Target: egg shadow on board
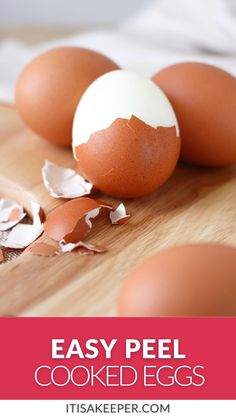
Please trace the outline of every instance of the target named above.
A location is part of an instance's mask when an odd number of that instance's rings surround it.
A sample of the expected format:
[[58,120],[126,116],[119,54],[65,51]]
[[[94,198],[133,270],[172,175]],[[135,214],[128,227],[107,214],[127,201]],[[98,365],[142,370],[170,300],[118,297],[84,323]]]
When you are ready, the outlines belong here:
[[143,211],[146,205],[150,205],[150,202],[156,206],[156,215],[170,214],[170,213],[193,204],[219,188],[224,184],[236,177],[236,166],[232,166],[224,168],[204,168],[193,166],[183,163],[179,163],[171,177],[166,183],[151,194],[134,200],[129,200],[130,203],[134,201],[136,208],[140,207]]

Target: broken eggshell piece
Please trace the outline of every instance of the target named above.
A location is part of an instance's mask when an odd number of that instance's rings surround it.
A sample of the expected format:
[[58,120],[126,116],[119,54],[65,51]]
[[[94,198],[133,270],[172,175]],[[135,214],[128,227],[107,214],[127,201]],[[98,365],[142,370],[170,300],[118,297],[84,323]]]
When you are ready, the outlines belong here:
[[4,261],[5,260],[3,251],[0,247],[0,263]]
[[43,232],[42,217],[42,212],[41,208],[39,204],[35,202],[31,202],[33,220],[33,224],[19,224],[14,227],[10,232],[5,242],[1,243],[5,248],[20,249],[24,249],[37,239]]
[[25,216],[26,214],[24,211],[23,207],[17,202],[13,200],[12,200],[4,198],[0,199],[0,231],[6,231],[10,229],[20,222]]
[[91,219],[95,217],[99,214],[100,210],[103,206],[97,201],[93,199],[89,198],[78,198],[67,202],[64,204],[58,207],[49,214],[44,225],[44,230],[47,235],[54,240],[59,242],[63,240],[67,243],[71,242],[76,243],[82,240],[88,233],[92,227]]
[[30,246],[29,250],[32,254],[40,256],[50,257],[54,256],[58,254],[58,250],[57,247],[54,246],[46,243],[40,242],[35,242]]
[[80,101],[75,114],[73,125],[73,145],[74,155],[78,163],[79,169],[87,179],[99,189],[112,196],[132,198],[144,195],[153,191],[164,183],[172,173],[176,165],[180,152],[180,144],[179,129],[175,114],[171,105],[164,93],[151,81],[131,72],[123,70],[117,70],[109,73],[99,78],[89,86]]
[[121,203],[117,208],[116,210],[112,211],[110,211],[109,217],[111,221],[112,224],[115,225],[123,224],[128,221],[128,220],[130,217],[130,215],[126,213],[126,209],[123,203]]
[[46,188],[49,192],[52,197],[57,198],[64,198],[68,199],[75,198],[90,194],[93,187],[93,185],[87,181],[75,171],[70,168],[64,168],[46,160],[44,165],[42,169],[42,175],[44,184]]
[[72,252],[73,250],[77,249],[80,254],[88,254],[103,253],[107,252],[107,248],[106,247],[80,241],[77,243],[67,243],[61,242],[60,245],[61,252],[64,253]]

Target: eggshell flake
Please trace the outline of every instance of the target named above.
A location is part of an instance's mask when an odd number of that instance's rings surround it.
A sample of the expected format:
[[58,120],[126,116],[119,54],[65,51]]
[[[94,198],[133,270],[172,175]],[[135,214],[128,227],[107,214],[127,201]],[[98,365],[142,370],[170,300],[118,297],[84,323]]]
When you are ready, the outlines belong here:
[[106,247],[90,243],[87,243],[81,242],[81,246],[79,247],[86,249],[90,251],[93,251],[95,253],[103,253],[107,252],[108,249]]
[[9,217],[9,221],[15,221],[19,222],[21,220],[22,214],[21,210],[19,208],[15,207],[16,208],[13,208],[11,212]]
[[95,252],[84,247],[79,247],[78,250],[78,252],[80,256],[84,256],[88,255],[93,256],[95,255]]
[[26,214],[24,211],[23,207],[15,201],[9,199],[4,198],[0,199],[0,231],[5,231],[10,229],[20,222],[25,216]]
[[43,230],[43,226],[41,220],[43,213],[39,204],[32,201],[31,203],[33,219],[33,224],[18,224],[12,229],[7,237],[6,241],[1,244],[6,248],[19,249],[26,248],[28,246],[38,238],[42,234]]
[[0,222],[5,222],[9,221],[10,215],[13,209],[19,205],[16,201],[4,198],[0,199]]
[[236,163],[236,120],[235,116],[236,110],[236,80],[234,76],[221,69],[214,66],[202,63],[192,62],[187,62],[172,65],[163,69],[153,76],[153,80],[165,93],[172,104],[179,123],[182,142],[181,153],[181,160],[185,162],[201,166],[220,167]]
[[79,240],[83,240],[91,230],[89,225],[88,224],[85,220],[85,216],[84,218],[81,218],[77,223],[74,229],[71,233],[65,234],[64,238],[63,236],[63,241],[66,243],[74,243],[78,241]]
[[97,200],[97,201],[101,207],[102,208],[110,210],[114,210],[115,209],[113,205],[107,202],[101,200]]
[[0,263],[4,261],[5,260],[4,256],[3,251],[4,250],[0,249]]
[[95,209],[88,212],[85,217],[85,221],[88,225],[90,229],[92,228],[92,224],[91,219],[93,219],[97,217],[99,215],[100,211],[101,208],[99,207],[100,208],[95,208]]
[[113,225],[117,225],[126,223],[130,217],[130,215],[126,213],[126,209],[123,203],[121,203],[116,209],[115,211],[111,211],[109,215],[110,220]]
[[[47,235],[51,238],[59,242],[62,240],[75,243],[83,239],[89,231],[91,227],[90,220],[94,216],[94,212],[91,213],[91,211],[99,209],[100,207],[97,201],[89,198],[78,198],[67,202],[64,204],[58,207],[49,214],[44,225],[44,230]],[[88,214],[87,220],[85,219]]]
[[122,288],[118,303],[118,314],[129,317],[138,316],[142,317],[163,316],[236,316],[236,310],[236,248],[229,246],[211,243],[200,243],[198,244],[184,245],[163,250],[142,262],[132,270]]
[[16,106],[22,118],[30,128],[41,136],[49,141],[60,145],[71,146],[72,140],[72,126],[74,114],[79,101],[84,92],[91,83],[100,76],[119,67],[113,61],[103,55],[91,50],[77,47],[60,47],[45,52],[34,59],[25,67],[19,76],[16,85]]
[[39,242],[35,242],[37,243],[33,243],[33,244],[29,249],[29,251],[35,255],[41,256],[50,257],[57,255],[57,249],[55,246],[47,244],[48,243]]
[[61,242],[60,245],[60,246],[62,253],[66,253],[71,252],[76,249],[80,252],[84,254],[88,254],[103,253],[107,251],[107,248],[97,245],[89,243],[85,243],[85,242],[80,241],[77,243],[67,243],[65,244]]
[[176,134],[176,126],[152,128],[133,115],[130,120],[122,119],[116,119],[109,128],[92,134],[88,142],[80,145],[75,148],[75,152],[79,169],[87,179],[102,191],[112,196],[130,198],[143,196],[153,191],[164,183],[170,176],[175,168],[180,152],[180,139]]
[[64,168],[46,160],[43,168],[42,169],[42,175],[44,184],[46,188],[49,192],[52,197],[57,198],[63,198],[70,199],[79,197],[90,194],[93,187],[93,185],[87,181],[75,171],[69,168]]

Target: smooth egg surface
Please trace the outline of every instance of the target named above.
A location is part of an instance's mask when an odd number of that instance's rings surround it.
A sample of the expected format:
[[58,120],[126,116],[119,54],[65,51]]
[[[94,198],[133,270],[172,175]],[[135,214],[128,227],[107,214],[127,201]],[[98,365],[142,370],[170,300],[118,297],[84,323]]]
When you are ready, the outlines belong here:
[[236,120],[235,116],[236,108],[236,78],[219,68],[206,64],[191,62],[172,65],[163,69],[153,76],[153,80],[166,94],[174,108],[179,124],[182,143],[181,154],[181,160],[185,162],[197,165],[213,167],[219,167],[229,165],[236,163]]
[[16,85],[16,106],[24,122],[34,131],[47,140],[54,143],[65,146],[71,146],[72,142],[72,126],[74,114],[79,101],[84,92],[91,83],[97,78],[105,73],[118,68],[116,64],[108,58],[94,51],[77,47],[62,47],[50,50],[38,56],[25,67],[19,76]]
[[224,245],[209,243],[203,244],[199,243],[175,247],[159,251],[158,253],[142,262],[130,273],[121,290],[118,302],[118,316],[142,316],[146,317],[159,316],[236,316],[236,248]]

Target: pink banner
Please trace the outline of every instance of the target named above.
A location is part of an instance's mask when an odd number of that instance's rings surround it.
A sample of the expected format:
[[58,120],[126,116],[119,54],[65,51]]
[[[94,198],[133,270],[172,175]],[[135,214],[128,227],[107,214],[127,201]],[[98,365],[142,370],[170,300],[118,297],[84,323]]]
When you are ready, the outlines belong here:
[[84,318],[1,318],[0,322],[1,332],[0,357],[0,399],[121,399],[200,399],[236,399],[236,387],[235,383],[236,371],[236,341],[235,337],[236,325],[236,318]]

